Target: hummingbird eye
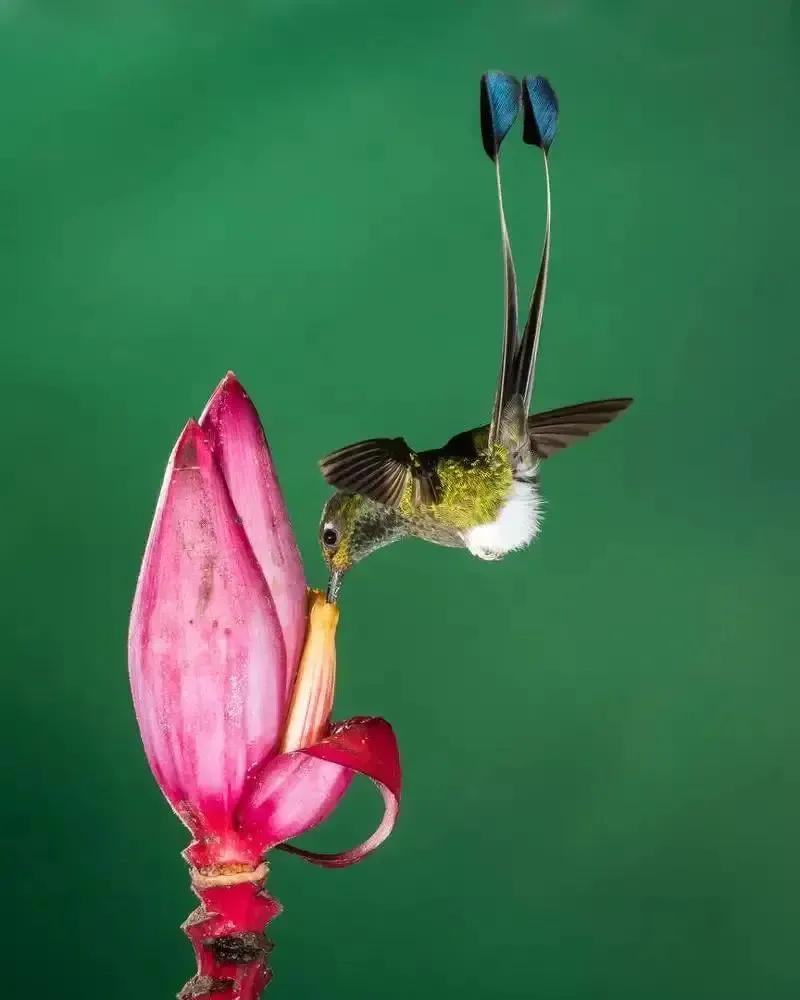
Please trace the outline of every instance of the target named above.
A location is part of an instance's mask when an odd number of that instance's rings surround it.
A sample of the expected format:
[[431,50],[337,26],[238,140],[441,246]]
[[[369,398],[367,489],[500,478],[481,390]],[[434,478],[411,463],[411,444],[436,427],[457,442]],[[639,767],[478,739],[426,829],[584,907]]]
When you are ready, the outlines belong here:
[[335,528],[328,526],[323,531],[322,537],[323,543],[326,547],[331,548],[337,544],[339,537],[337,530]]

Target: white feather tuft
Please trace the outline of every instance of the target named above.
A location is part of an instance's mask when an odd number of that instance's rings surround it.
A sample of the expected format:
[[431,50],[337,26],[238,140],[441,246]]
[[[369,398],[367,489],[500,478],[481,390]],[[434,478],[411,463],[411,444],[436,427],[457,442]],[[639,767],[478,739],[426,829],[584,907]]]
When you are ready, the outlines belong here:
[[487,560],[498,560],[510,552],[527,547],[540,531],[542,511],[542,501],[536,483],[514,480],[508,501],[503,504],[494,522],[476,526],[464,532],[464,541],[467,548],[474,556]]

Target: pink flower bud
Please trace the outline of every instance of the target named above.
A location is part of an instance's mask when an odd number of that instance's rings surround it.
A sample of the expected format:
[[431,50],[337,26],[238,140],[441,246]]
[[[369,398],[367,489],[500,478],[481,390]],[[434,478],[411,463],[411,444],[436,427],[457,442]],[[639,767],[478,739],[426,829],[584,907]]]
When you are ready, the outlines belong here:
[[303,570],[258,414],[235,376],[229,373],[216,389],[199,423],[187,423],[168,465],[134,599],[129,638],[129,665],[134,704],[148,761],[165,796],[197,838],[188,855],[198,866],[249,863],[264,851],[317,825],[334,809],[357,772],[371,777],[383,792],[387,809],[381,829],[360,848],[319,861],[324,864],[352,863],[376,847],[394,825],[400,788],[396,741],[387,723],[372,718],[330,726],[336,676],[335,636],[339,613],[319,592],[306,593]]
[[286,661],[280,622],[262,574],[206,438],[197,423],[189,421],[169,462],[145,554],[133,607],[129,643],[129,663],[134,703],[148,760],[162,791],[190,828],[216,832],[229,826],[248,772],[272,752],[284,724]]
[[[397,743],[390,726],[382,719],[360,718],[330,725],[336,675],[335,636],[339,611],[313,591],[307,608],[303,571],[258,414],[232,373],[217,388],[200,421],[187,423],[168,464],[136,590],[129,632],[129,666],[134,705],[148,761],[165,796],[196,838],[184,854],[192,866],[192,885],[202,904],[183,925],[195,948],[198,971],[179,995],[198,998],[223,992],[241,1000],[253,1000],[271,979],[261,928],[281,910],[263,887],[268,869],[262,854],[277,846],[326,867],[354,864],[373,851],[391,832],[398,814],[401,780]],[[367,775],[381,791],[385,807],[380,827],[358,847],[329,856],[284,843],[323,821],[334,810],[355,774]]]

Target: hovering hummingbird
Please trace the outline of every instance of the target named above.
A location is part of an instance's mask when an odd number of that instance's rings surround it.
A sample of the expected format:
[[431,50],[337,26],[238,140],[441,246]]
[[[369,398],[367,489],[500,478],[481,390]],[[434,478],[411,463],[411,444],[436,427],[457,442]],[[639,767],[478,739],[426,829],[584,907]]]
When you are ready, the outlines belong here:
[[[527,546],[539,533],[541,505],[538,478],[540,461],[603,427],[631,404],[630,397],[593,401],[529,415],[550,258],[551,201],[548,154],[556,132],[559,101],[545,77],[525,77],[522,84],[510,74],[490,72],[483,75],[480,86],[480,119],[483,148],[495,166],[505,280],[505,319],[500,366],[490,424],[454,435],[442,448],[416,452],[401,438],[374,438],[341,448],[319,462],[324,479],[337,490],[324,506],[318,535],[330,573],[328,600],[335,603],[344,573],[364,557],[395,540],[414,536],[443,546],[462,547],[483,560],[496,560]],[[504,211],[500,169],[500,145],[516,120],[521,103],[523,111],[523,142],[542,149],[546,192],[546,216],[542,257],[525,327],[518,332],[517,282]]]

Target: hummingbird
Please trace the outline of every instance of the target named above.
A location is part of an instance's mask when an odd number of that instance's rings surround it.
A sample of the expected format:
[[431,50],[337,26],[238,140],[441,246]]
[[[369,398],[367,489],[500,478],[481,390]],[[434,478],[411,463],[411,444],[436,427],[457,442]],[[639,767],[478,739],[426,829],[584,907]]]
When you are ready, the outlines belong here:
[[[402,437],[369,439],[337,449],[319,462],[323,477],[336,491],[324,506],[318,536],[329,571],[328,602],[336,603],[343,576],[355,563],[396,540],[413,536],[439,545],[464,548],[482,560],[499,560],[511,552],[526,548],[540,532],[542,502],[539,486],[539,466],[546,458],[604,427],[632,403],[629,397],[585,402],[529,415],[549,272],[551,237],[551,199],[549,154],[556,132],[559,109],[557,97],[549,81],[541,76],[525,76],[522,82],[507,73],[487,71],[480,80],[480,124],[483,149],[494,164],[504,271],[504,323],[499,370],[489,424],[456,434],[443,447],[415,452]],[[516,121],[521,106],[523,117],[523,141],[542,150],[546,200],[545,225],[541,260],[524,329],[518,329],[517,281],[503,203],[500,164],[500,146]]]

